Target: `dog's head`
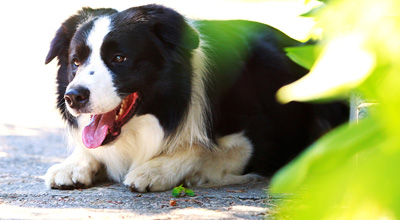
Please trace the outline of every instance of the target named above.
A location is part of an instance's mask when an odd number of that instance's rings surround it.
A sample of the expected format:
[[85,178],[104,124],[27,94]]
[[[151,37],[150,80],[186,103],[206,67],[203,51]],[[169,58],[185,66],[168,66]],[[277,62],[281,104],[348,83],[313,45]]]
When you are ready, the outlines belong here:
[[[135,114],[147,114],[156,102],[161,102],[164,96],[174,95],[185,83],[190,86],[190,63],[188,59],[192,50],[199,46],[199,37],[197,32],[189,26],[181,15],[170,9],[155,4],[133,8],[120,12],[110,9],[95,9],[85,8],[64,22],[53,39],[50,50],[46,59],[46,64],[52,61],[57,56],[59,60],[59,69],[57,78],[58,86],[58,106],[64,116],[69,122],[74,123],[76,117],[82,114],[91,114],[91,121],[83,130],[83,142],[87,147],[92,148],[107,144],[114,140],[120,135],[122,126],[128,122]],[[176,84],[175,79],[186,82]]]

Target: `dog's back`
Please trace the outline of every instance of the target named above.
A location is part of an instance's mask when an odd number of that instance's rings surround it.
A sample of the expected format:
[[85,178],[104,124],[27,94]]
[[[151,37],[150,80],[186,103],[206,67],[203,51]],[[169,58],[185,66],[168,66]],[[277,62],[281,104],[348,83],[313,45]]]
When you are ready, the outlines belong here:
[[253,155],[246,168],[246,172],[254,172],[266,175],[270,175],[300,152],[324,133],[344,122],[348,119],[348,107],[343,103],[323,104],[291,103],[284,105],[277,102],[275,95],[279,88],[296,80],[305,75],[308,71],[290,60],[283,51],[285,47],[300,46],[304,44],[294,40],[277,30],[269,26],[254,22],[237,20],[239,21],[200,21],[198,26],[208,45],[207,49],[210,61],[209,77],[210,83],[207,91],[212,104],[213,120],[212,132],[217,138],[234,133],[243,132],[253,145],[254,149]]

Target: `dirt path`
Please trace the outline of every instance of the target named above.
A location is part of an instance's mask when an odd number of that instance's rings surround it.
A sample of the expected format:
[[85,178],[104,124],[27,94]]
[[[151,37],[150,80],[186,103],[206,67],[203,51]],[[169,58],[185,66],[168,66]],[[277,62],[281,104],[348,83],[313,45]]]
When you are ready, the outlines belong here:
[[260,219],[266,212],[266,195],[264,191],[267,183],[263,182],[253,183],[245,185],[206,189],[194,189],[196,196],[192,197],[173,198],[170,191],[159,193],[132,193],[123,185],[115,183],[105,183],[89,189],[64,191],[45,189],[43,175],[52,164],[62,161],[68,154],[64,146],[63,133],[61,129],[30,129],[17,127],[10,125],[2,125],[0,140],[0,219],[139,219]]

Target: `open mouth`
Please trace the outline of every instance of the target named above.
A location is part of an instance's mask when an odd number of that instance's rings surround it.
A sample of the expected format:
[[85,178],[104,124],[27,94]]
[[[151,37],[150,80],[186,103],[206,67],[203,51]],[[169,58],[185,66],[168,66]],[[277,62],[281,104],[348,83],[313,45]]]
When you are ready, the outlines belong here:
[[95,115],[91,115],[90,123],[83,129],[82,140],[84,144],[87,148],[96,148],[102,145],[108,144],[113,141],[120,135],[122,126],[130,120],[134,114],[136,110],[137,106],[137,100],[139,97],[138,93],[135,92],[127,96],[121,103],[118,107],[111,111],[107,113]]

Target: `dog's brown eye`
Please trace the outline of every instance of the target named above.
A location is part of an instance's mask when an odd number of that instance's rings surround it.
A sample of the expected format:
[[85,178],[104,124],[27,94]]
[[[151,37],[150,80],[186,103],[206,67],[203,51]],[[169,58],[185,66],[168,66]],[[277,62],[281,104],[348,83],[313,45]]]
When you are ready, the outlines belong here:
[[122,62],[126,61],[127,58],[121,55],[116,55],[115,57],[114,55],[113,62],[118,63],[124,63]]
[[73,66],[75,67],[79,67],[81,65],[80,61],[76,58],[75,57],[72,61]]

